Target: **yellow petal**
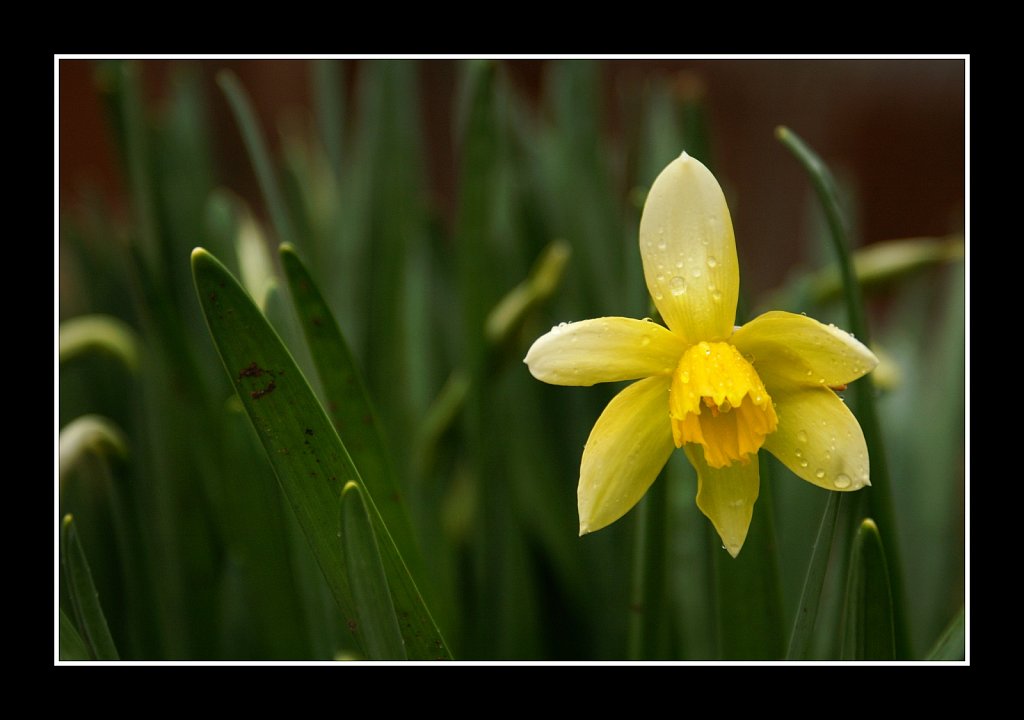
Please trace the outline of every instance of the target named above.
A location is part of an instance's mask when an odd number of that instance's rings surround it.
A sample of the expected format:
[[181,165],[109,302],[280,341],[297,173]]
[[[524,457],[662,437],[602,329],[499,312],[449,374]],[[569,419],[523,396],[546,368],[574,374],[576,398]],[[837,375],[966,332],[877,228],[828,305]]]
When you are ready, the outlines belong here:
[[627,380],[672,373],[684,350],[682,340],[655,322],[616,317],[607,317],[559,325],[537,340],[530,349],[524,361],[535,378],[556,385],[587,386],[597,383]]
[[644,207],[640,225],[640,247],[647,286],[658,309],[669,328],[690,344],[703,340],[726,340],[733,330],[739,286],[739,272],[732,223],[725,199],[717,180],[703,164],[684,153],[663,170],[652,186]]
[[582,458],[578,500],[580,535],[600,529],[620,518],[638,502],[666,463],[674,447],[668,414],[668,390],[670,378],[658,376],[638,381],[615,396],[598,419],[587,441]]
[[799,387],[790,385],[773,388],[778,424],[777,431],[766,438],[763,446],[802,479],[829,490],[852,491],[869,485],[869,461],[866,443],[859,423],[842,400],[831,389],[819,387]]
[[702,446],[690,444],[685,446],[685,451],[698,476],[697,506],[712,522],[726,549],[734,558],[738,555],[747,535],[753,511],[753,507],[759,493],[759,467],[757,455],[753,455],[747,462],[736,462],[722,468],[712,468],[705,462]]
[[774,311],[763,314],[735,331],[730,341],[753,363],[759,374],[769,386],[776,380],[835,387],[847,384],[868,373],[877,366],[878,360],[870,350],[848,333],[832,325],[826,325],[806,316],[780,311]]

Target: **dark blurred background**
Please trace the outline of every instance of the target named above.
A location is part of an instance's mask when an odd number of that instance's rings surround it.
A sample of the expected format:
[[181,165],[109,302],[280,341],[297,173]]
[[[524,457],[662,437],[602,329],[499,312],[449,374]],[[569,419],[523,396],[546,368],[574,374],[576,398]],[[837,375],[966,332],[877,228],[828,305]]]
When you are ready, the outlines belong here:
[[[856,233],[861,244],[916,235],[940,235],[963,231],[965,183],[965,61],[959,59],[829,60],[601,60],[604,85],[602,124],[611,143],[622,143],[641,120],[630,113],[630,100],[655,78],[669,79],[681,94],[702,95],[708,113],[714,168],[730,199],[746,291],[755,295],[779,284],[803,257],[796,232],[806,225],[808,186],[802,170],[773,137],[774,127],[784,123],[803,137],[829,164],[856,203]],[[232,68],[250,94],[271,145],[278,143],[280,122],[308,120],[311,110],[309,62],[300,60],[170,60],[142,62],[147,106],[160,107],[172,65],[185,62],[196,64],[207,81],[214,140],[214,166],[222,175],[220,182],[256,204],[261,196],[240,135],[213,77],[220,68]],[[125,208],[124,187],[94,77],[96,62],[88,60],[60,61],[59,171],[62,207],[73,207],[84,190],[95,191],[112,206]],[[440,217],[450,224],[455,218],[458,163],[453,137],[459,60],[420,60],[421,120],[425,134],[431,201]],[[506,60],[501,63],[513,86],[540,112],[550,61]],[[370,59],[345,62],[348,109],[354,113],[362,69]]]

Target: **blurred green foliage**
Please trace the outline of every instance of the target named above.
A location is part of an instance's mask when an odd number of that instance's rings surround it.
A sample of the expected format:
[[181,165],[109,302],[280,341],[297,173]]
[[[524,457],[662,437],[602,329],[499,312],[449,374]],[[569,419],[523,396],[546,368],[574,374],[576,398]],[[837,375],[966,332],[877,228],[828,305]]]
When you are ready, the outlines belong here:
[[[96,77],[130,200],[127,218],[96,202],[61,207],[59,425],[63,429],[57,521],[73,513],[63,537],[59,619],[61,659],[270,660],[422,656],[405,623],[403,602],[422,602],[456,660],[782,659],[808,577],[822,588],[813,627],[799,627],[803,658],[840,658],[853,637],[876,637],[843,617],[843,606],[871,589],[887,552],[874,535],[853,543],[865,508],[839,512],[833,541],[811,556],[827,496],[767,457],[751,534],[738,562],[728,557],[694,503],[696,479],[678,452],[638,509],[602,532],[577,538],[576,491],[581,450],[593,422],[617,388],[553,388],[534,380],[520,362],[531,342],[558,321],[607,315],[650,316],[636,241],[641,198],[659,170],[683,149],[710,165],[714,131],[692,83],[651,82],[617,98],[635,124],[611,140],[602,125],[601,64],[583,61],[551,62],[538,111],[511,86],[500,62],[460,62],[453,135],[458,163],[457,214],[449,225],[428,198],[416,61],[364,61],[352,94],[341,63],[309,62],[313,114],[283,126],[276,144],[251,109],[243,84],[226,72],[212,84],[188,62],[174,63],[162,102],[148,107],[140,90],[146,63],[111,61],[96,64]],[[885,360],[877,375],[890,378],[876,398],[891,480],[896,540],[909,626],[907,658],[963,658],[965,451],[965,278],[962,240],[955,237],[873,248],[855,262],[870,298],[884,301],[885,314],[872,314],[872,339]],[[295,421],[321,414],[324,443],[334,428],[356,485],[318,490],[316,541],[286,464],[271,456],[266,436],[289,428],[257,422],[255,389],[239,385],[246,362],[225,372],[225,341],[238,353],[271,352],[262,332],[279,335],[310,392]],[[188,259],[202,245],[244,283],[261,330],[207,328]],[[214,93],[225,93],[262,194],[243,198],[221,181],[209,109]],[[771,306],[845,324],[835,267],[821,267],[773,292]],[[358,639],[339,599],[336,572],[346,573],[362,609],[370,640]],[[339,539],[330,563],[321,560],[335,530]],[[807,233],[812,243],[827,245],[821,229]]]

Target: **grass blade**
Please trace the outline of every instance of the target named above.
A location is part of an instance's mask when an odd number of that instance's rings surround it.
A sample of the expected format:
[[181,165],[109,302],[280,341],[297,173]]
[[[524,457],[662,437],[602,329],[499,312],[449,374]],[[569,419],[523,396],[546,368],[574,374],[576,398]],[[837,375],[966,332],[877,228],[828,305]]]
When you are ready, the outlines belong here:
[[895,660],[895,647],[893,605],[885,552],[878,529],[873,520],[865,518],[856,534],[853,544],[847,588],[844,637],[842,655],[846,660]]
[[247,95],[239,80],[232,72],[225,70],[218,74],[217,81],[227,98],[241,131],[276,231],[281,242],[295,242],[295,236],[269,153]]
[[98,594],[94,585],[91,572],[75,528],[72,515],[64,515],[61,531],[61,558],[75,617],[81,632],[81,639],[87,648],[89,659],[100,660],[118,660],[119,657],[99,602]]
[[358,618],[358,624],[353,631],[361,635],[370,659],[379,660],[406,660],[405,649],[371,521],[359,485],[350,481],[342,491],[340,517],[342,553],[348,576],[351,580]]
[[91,659],[85,643],[72,622],[66,615],[63,610],[59,610],[59,661],[86,661]]
[[375,413],[347,343],[330,309],[304,264],[293,247],[286,244],[280,247],[280,255],[297,314],[323,387],[328,413],[339,434],[344,436],[345,446],[372,496],[377,499],[377,506],[402,555],[408,561],[419,558],[406,505],[397,485]]
[[[279,337],[236,280],[217,259],[204,250],[196,249],[191,257],[197,293],[211,333],[225,367],[273,467],[282,488],[326,578],[347,624],[358,621],[356,603],[337,536],[339,531],[337,505],[343,487],[350,481],[361,482],[359,473],[319,402]],[[408,653],[413,660],[448,656],[445,645],[383,522],[375,525]],[[367,492],[366,503],[377,514],[372,498]]]
[[75,358],[93,351],[103,352],[121,361],[127,369],[134,370],[138,367],[139,349],[137,336],[133,329],[121,320],[113,316],[97,314],[82,316],[67,320],[61,323],[59,329],[59,362],[63,364]]
[[811,555],[786,656],[788,660],[807,660],[807,654],[817,614],[818,606],[826,574],[842,493],[829,492],[817,535],[811,551]]
[[961,607],[960,611],[943,633],[927,656],[927,660],[942,661],[963,661],[966,657],[965,618],[965,608]]

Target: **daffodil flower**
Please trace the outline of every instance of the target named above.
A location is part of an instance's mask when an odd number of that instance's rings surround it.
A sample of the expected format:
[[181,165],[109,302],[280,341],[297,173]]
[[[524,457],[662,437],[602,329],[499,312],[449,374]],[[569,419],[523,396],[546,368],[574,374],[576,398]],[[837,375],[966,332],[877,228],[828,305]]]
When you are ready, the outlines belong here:
[[871,351],[848,333],[805,316],[779,311],[765,313],[742,327],[734,327],[739,284],[738,264],[731,218],[720,185],[704,165],[684,153],[664,169],[651,187],[640,222],[640,247],[647,286],[666,327],[648,320],[608,317],[560,324],[535,342],[524,359],[534,377],[558,385],[588,386],[601,382],[637,380],[615,396],[597,420],[583,451],[578,492],[580,535],[603,528],[623,516],[639,501],[677,447],[683,449],[698,475],[697,505],[714,525],[730,555],[737,556],[745,540],[760,487],[757,454],[763,447],[804,480],[829,490],[852,491],[870,484],[867,448],[860,425],[835,391],[871,371],[879,362]]

